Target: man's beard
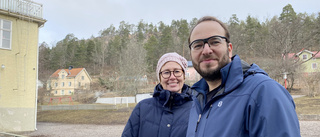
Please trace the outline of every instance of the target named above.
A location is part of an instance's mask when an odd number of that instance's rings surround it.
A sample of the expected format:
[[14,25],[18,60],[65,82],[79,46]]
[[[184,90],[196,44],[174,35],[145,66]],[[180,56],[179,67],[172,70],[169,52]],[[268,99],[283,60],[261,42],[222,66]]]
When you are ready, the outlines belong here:
[[230,63],[229,56],[228,57],[229,53],[227,50],[227,53],[223,56],[222,60],[218,62],[218,67],[215,69],[210,69],[211,65],[212,64],[206,64],[208,65],[204,66],[205,68],[200,69],[200,63],[198,64],[195,63],[193,59],[192,62],[194,65],[194,67],[199,74],[207,81],[211,81],[220,80],[221,78],[220,70],[229,63]]

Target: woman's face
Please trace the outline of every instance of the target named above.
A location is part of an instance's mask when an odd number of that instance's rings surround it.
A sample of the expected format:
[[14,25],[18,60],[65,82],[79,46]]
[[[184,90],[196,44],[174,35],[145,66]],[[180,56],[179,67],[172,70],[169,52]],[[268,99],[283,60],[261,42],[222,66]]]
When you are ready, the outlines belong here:
[[[185,78],[184,73],[182,68],[178,63],[174,62],[168,62],[164,64],[160,70],[160,84],[162,85],[163,89],[168,90],[172,92],[182,93],[181,92],[181,90],[185,81]],[[168,78],[164,78],[165,74],[166,73],[170,75]],[[183,75],[175,77],[177,76],[174,75],[179,75],[180,71],[182,74]]]

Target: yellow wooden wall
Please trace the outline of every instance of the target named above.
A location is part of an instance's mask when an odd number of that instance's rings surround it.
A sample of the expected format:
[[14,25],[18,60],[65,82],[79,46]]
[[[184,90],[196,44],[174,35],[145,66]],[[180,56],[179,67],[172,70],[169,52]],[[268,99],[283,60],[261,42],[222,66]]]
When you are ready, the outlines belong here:
[[[4,15],[0,14],[0,18],[3,19],[8,20],[12,22],[12,41],[10,50],[0,48],[0,131],[31,131],[35,130],[36,116],[36,106],[37,86],[36,88],[37,75],[38,37],[39,34],[38,29],[38,24],[34,23],[30,20],[22,20],[22,18],[17,18]],[[1,64],[5,66],[5,68],[1,68]]]

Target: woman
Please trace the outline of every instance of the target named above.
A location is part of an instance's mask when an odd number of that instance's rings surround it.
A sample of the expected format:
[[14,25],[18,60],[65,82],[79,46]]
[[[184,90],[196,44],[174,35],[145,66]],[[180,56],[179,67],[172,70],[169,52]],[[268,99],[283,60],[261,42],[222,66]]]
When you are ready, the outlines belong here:
[[141,101],[137,104],[132,113],[126,125],[122,134],[122,137],[185,137],[188,124],[189,113],[192,103],[191,90],[188,85],[184,84],[185,80],[185,74],[187,65],[187,61],[185,58],[174,52],[165,54],[160,58],[158,62],[156,71],[157,77],[160,82],[155,88],[154,91],[153,98],[149,98]]

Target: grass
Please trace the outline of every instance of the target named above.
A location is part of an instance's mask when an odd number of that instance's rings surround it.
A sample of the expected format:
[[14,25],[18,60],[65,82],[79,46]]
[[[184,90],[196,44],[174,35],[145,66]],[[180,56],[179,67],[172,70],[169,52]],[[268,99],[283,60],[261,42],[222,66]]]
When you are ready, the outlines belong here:
[[132,112],[127,109],[123,110],[124,109],[120,110],[62,110],[48,111],[44,111],[38,112],[37,119],[38,122],[47,122],[58,123],[79,124],[95,124],[100,125],[121,124],[125,124],[127,121],[131,113]]
[[[91,124],[104,125],[121,124],[125,124],[127,121],[130,115],[135,104],[131,104],[130,103],[129,108],[120,109],[116,110],[64,110],[46,111],[42,111],[38,112],[37,119],[38,122],[49,122],[57,123],[80,124]],[[297,114],[314,115],[320,115],[320,96],[312,97],[305,97],[307,96],[299,98],[294,99],[296,106],[296,110]]]
[[296,110],[297,114],[312,115],[320,115],[320,96],[313,97],[309,97],[305,96],[306,97],[302,97],[294,99],[296,106]]

